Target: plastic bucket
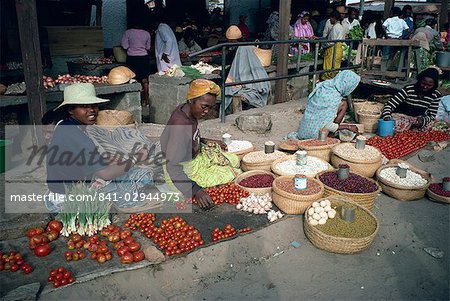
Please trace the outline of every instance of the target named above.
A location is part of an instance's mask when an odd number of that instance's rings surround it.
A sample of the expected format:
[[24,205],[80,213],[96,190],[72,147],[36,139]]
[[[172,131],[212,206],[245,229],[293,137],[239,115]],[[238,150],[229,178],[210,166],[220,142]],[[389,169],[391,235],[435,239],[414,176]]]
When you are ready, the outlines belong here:
[[0,173],[4,173],[5,171],[9,169],[11,160],[11,153],[12,141],[10,140],[0,140]]
[[440,67],[450,67],[450,52],[437,52],[436,55],[436,65]]
[[378,122],[378,132],[377,132],[380,137],[393,136],[394,134],[395,121],[394,120],[390,120],[386,121],[382,119],[379,119]]

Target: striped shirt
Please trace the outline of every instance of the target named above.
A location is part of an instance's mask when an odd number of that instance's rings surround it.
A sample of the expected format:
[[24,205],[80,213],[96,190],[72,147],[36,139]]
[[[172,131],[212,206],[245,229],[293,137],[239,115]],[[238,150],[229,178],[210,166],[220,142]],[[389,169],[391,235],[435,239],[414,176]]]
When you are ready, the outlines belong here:
[[384,107],[381,118],[390,117],[392,113],[399,113],[415,117],[420,116],[424,117],[424,126],[434,121],[438,108],[441,96],[440,91],[436,89],[431,93],[420,98],[416,92],[415,85],[407,85],[393,97],[390,99]]

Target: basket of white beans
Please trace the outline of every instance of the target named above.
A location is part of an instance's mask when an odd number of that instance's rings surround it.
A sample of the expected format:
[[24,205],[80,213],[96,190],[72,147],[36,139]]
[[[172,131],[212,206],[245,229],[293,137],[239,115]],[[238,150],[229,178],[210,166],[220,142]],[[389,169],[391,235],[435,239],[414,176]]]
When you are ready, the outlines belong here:
[[322,225],[326,223],[328,219],[333,219],[336,215],[336,210],[334,210],[331,206],[331,202],[326,199],[319,202],[313,202],[308,210],[308,222],[312,225],[314,226],[320,224]]

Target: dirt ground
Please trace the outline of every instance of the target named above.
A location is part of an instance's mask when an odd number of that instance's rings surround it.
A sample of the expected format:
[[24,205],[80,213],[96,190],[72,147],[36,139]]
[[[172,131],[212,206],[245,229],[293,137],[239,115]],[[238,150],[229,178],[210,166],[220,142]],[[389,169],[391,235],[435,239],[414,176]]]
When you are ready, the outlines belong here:
[[[325,252],[314,247],[304,235],[302,216],[292,216],[263,229],[238,238],[192,252],[186,256],[174,259],[152,267],[112,274],[57,290],[40,296],[39,300],[276,300],[449,300],[449,228],[450,207],[444,204],[432,202],[425,198],[414,202],[400,202],[381,193],[374,210],[379,222],[379,232],[370,248],[362,253],[351,255],[342,255]],[[263,135],[243,133],[232,125],[234,116],[227,116],[227,123],[221,124],[214,120],[204,121],[201,125],[201,132],[204,137],[218,138],[227,131],[236,139],[251,140],[260,150],[265,140],[280,141],[285,134],[297,128],[304,101],[295,101],[270,107],[273,125],[271,132]],[[434,154],[435,161],[424,163],[418,160],[417,154],[411,156],[408,161],[431,173],[438,179],[448,175],[450,151],[446,150]],[[434,247],[445,252],[443,258],[435,258],[423,250],[428,247]],[[300,247],[295,248],[291,242],[300,242]],[[156,133],[160,130],[156,127],[152,130]]]

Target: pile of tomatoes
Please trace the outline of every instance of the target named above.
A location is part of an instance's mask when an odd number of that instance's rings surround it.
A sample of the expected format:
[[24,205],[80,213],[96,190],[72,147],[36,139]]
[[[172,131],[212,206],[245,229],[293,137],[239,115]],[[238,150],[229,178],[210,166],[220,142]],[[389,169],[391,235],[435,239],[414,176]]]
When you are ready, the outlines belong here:
[[250,227],[244,227],[246,228],[239,229],[238,232],[240,233],[244,233],[252,231],[252,228]]
[[199,231],[178,216],[174,216],[174,217],[167,219],[161,221],[160,227],[156,228],[153,238],[154,242],[158,245],[160,249],[165,250],[165,255],[170,256],[187,252],[199,246],[204,244],[204,242]]
[[95,260],[99,263],[103,263],[112,259],[112,251],[108,248],[107,243],[109,243],[105,240],[101,240],[99,235],[95,235],[90,237],[89,237],[88,241],[84,246],[90,253],[90,259]]
[[78,249],[75,251],[66,251],[64,254],[65,259],[68,263],[70,261],[74,261],[83,260],[85,257],[86,259],[86,254],[84,253],[82,249]]
[[75,279],[72,275],[71,271],[68,270],[64,267],[61,266],[56,269],[51,270],[49,273],[48,277],[48,281],[53,283],[54,288],[57,288],[74,282],[76,280]]
[[[223,185],[214,187],[206,188],[205,192],[209,195],[216,205],[224,203],[233,204],[238,204],[241,198],[249,196],[249,193],[233,183],[229,183]],[[194,199],[194,203],[196,202]]]
[[226,224],[223,230],[223,231],[218,228],[215,228],[212,232],[212,239],[213,241],[217,241],[231,237],[236,235],[236,231],[230,224]]
[[155,214],[151,213],[141,213],[137,214],[130,214],[129,219],[125,222],[124,227],[129,228],[133,231],[135,231],[139,228],[141,233],[146,233],[145,228],[146,228],[153,224],[156,220]]
[[10,252],[9,254],[0,252],[0,271],[7,270],[11,272],[15,272],[21,269],[24,274],[28,274],[32,272],[33,270],[30,265],[26,263],[19,252]]
[[116,252],[120,259],[122,264],[129,264],[129,263],[142,261],[145,257],[144,253],[141,250],[141,244],[133,239],[130,232],[130,235],[126,237],[121,241],[115,243],[113,247],[116,249]]
[[378,136],[375,136],[367,141],[367,144],[375,147],[379,149],[387,159],[394,159],[403,157],[425,146],[432,141],[438,142],[450,139],[450,134],[444,131],[433,130],[428,132],[406,131],[405,132],[397,133],[393,136],[382,138]]
[[34,254],[39,257],[43,257],[49,255],[52,249],[48,243],[57,239],[61,230],[63,226],[62,223],[56,220],[51,220],[48,224],[45,231],[42,227],[32,228],[28,229],[27,234],[28,239],[29,237],[29,248],[33,250]]

